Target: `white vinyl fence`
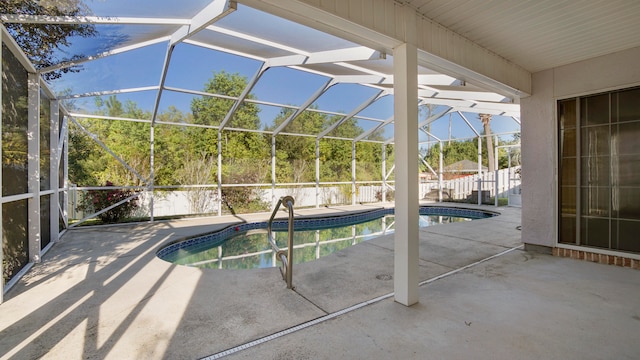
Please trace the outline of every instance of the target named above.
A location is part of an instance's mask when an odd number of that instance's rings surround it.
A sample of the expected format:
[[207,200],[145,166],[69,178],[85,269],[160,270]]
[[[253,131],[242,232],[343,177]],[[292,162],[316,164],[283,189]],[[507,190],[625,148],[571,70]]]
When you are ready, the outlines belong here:
[[[495,173],[484,172],[480,178],[477,174],[451,180],[443,181],[443,201],[452,200],[467,200],[473,203],[477,202],[478,187],[480,183],[482,191],[482,199],[485,203],[497,193],[499,198],[509,198],[509,204],[519,206],[520,186],[520,180],[516,173],[517,168],[498,170],[498,186],[496,190]],[[192,215],[205,213],[214,214],[218,213],[217,190],[199,190],[198,201],[204,203],[199,206],[204,209],[195,213],[192,204],[194,194],[184,190],[158,193],[154,196],[153,207],[154,216]],[[262,199],[267,203],[286,195],[294,196],[296,207],[312,207],[316,205],[316,191],[319,206],[330,205],[348,205],[352,203],[351,195],[344,192],[344,187],[334,186],[324,186],[317,189],[312,185],[291,188],[266,189],[262,190]],[[357,184],[355,203],[373,203],[380,202],[383,185],[365,185]],[[420,200],[426,200],[439,201],[439,189],[437,180],[420,184],[419,189]],[[80,219],[87,215],[75,209],[83,192],[72,187],[70,191],[70,219]],[[151,203],[149,194],[143,191],[138,198],[139,208],[135,216],[149,216]],[[387,186],[387,201],[394,201],[392,188]]]
[[[457,200],[468,200],[477,201],[477,194],[479,183],[481,187],[483,201],[488,201],[489,198],[495,197],[497,192],[498,198],[506,198],[514,194],[520,195],[521,180],[516,171],[521,167],[517,166],[510,169],[502,169],[497,172],[497,177],[495,172],[485,172],[480,175],[476,174],[470,175],[456,179],[443,181],[443,201],[450,199]],[[421,184],[421,198],[425,199],[437,200],[439,187],[437,181]],[[498,185],[496,189],[496,176],[498,180]]]

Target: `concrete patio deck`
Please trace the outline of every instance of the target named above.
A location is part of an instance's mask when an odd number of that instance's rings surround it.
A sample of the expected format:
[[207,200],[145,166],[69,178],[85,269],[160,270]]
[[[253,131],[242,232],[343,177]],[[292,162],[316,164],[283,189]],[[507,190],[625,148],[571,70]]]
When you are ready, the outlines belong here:
[[[171,264],[157,258],[154,253],[168,242],[191,235],[209,232],[239,221],[253,221],[267,218],[268,214],[72,229],[5,296],[5,303],[0,305],[0,358],[6,359],[213,359],[232,348],[226,358],[249,359],[601,359],[640,359],[640,271],[636,270],[557,257],[522,250],[520,246],[520,209],[482,207],[502,214],[494,218],[422,228],[420,234],[420,303],[408,308],[393,301],[393,235],[382,236],[311,262],[294,267],[295,291],[287,290],[277,268],[250,270],[205,270]],[[297,210],[296,216],[364,210],[373,206]],[[253,342],[249,347],[236,351],[238,346]]]

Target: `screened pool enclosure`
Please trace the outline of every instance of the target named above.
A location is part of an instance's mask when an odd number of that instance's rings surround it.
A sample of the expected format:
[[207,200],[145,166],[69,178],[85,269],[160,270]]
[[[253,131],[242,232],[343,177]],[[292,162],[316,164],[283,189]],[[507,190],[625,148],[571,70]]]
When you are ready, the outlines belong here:
[[[236,214],[269,210],[281,195],[293,195],[297,206],[314,207],[395,201],[395,169],[407,160],[398,156],[395,112],[394,53],[390,49],[359,43],[356,36],[348,40],[271,14],[266,9],[244,5],[244,1],[65,1],[8,1],[0,6],[2,53],[2,230],[3,288],[7,288],[69,228],[88,223],[107,223],[127,220],[148,221],[180,216]],[[408,156],[420,167],[419,199],[497,203],[519,190],[519,152],[520,110],[517,98],[496,92],[494,87],[445,74],[436,66],[428,68],[419,60],[417,74],[419,152]]]

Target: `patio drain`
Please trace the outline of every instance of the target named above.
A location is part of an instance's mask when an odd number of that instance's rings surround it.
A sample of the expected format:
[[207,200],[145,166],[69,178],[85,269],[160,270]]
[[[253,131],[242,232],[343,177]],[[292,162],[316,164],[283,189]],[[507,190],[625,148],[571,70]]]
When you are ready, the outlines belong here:
[[376,279],[381,280],[392,280],[393,278],[393,276],[389,274],[378,274],[380,275],[376,275]]

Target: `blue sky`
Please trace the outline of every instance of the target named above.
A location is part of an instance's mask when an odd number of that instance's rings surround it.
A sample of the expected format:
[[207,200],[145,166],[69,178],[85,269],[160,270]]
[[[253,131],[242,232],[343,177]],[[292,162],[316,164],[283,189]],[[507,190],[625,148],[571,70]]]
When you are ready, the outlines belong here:
[[[53,83],[54,91],[60,92],[70,88],[72,93],[80,93],[152,86],[159,84],[168,43],[160,43],[154,45],[85,63],[81,72],[68,74]],[[229,73],[238,73],[250,80],[262,64],[256,60],[186,44],[179,44],[173,52],[165,84],[167,86],[202,91],[206,83],[215,73],[223,70]],[[324,76],[287,68],[272,68],[265,72],[251,92],[259,100],[289,105],[301,105],[329,79]],[[313,104],[326,111],[348,113],[376,93],[376,89],[359,85],[339,84],[332,87]],[[89,3],[97,15],[104,16],[113,15],[108,8],[118,6],[118,16],[139,16],[147,12],[149,6],[162,9],[167,13],[156,15],[172,17],[180,16],[180,12],[189,13],[194,9],[182,8],[175,2],[162,0],[160,5],[157,1],[145,0],[138,2],[132,7],[128,0],[102,1],[95,0]],[[87,54],[96,54],[119,41],[132,41],[117,35],[130,31],[131,27],[110,25],[96,27],[106,36],[96,39],[74,39],[74,50],[80,49]],[[432,124],[431,133],[445,140],[449,135],[449,117],[453,126],[452,137],[459,138],[475,136],[458,115],[446,116]],[[386,96],[363,111],[358,115],[385,120],[393,115],[393,96]],[[185,113],[190,111],[191,95],[164,91],[161,99],[160,112],[165,111],[170,104]],[[156,97],[155,91],[117,95],[118,99],[123,102],[131,100],[144,110],[151,111]],[[518,131],[520,126],[512,119],[495,116],[491,126],[494,132]],[[152,26],[137,26],[130,37],[151,39],[160,28]],[[278,107],[261,106],[260,117],[264,125],[270,125],[280,110]],[[78,100],[76,105],[90,112],[93,107],[93,98]],[[469,120],[479,132],[482,128],[476,114],[466,114]],[[195,9],[201,8],[209,0],[198,0],[187,4]],[[362,120],[362,127],[366,130],[376,123]],[[426,136],[421,134],[420,141],[426,141]]]

